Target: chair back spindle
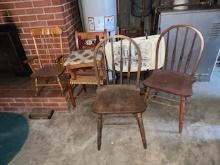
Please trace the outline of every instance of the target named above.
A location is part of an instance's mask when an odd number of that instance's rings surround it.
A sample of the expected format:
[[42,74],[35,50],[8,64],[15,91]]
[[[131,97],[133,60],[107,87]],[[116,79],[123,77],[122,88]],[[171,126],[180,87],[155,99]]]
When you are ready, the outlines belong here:
[[122,58],[123,54],[123,49],[122,51],[123,47],[122,48],[123,44],[122,46],[122,40],[120,40],[120,84],[122,84],[123,79],[122,75],[123,77],[122,73],[123,75],[123,56]]

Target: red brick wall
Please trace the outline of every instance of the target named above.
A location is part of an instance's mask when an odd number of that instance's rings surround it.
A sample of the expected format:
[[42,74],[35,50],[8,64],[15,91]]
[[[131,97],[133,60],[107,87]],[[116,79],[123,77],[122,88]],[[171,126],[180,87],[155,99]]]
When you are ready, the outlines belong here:
[[65,27],[67,35],[69,45],[70,49],[71,50],[75,49],[75,39],[74,34],[75,30],[81,31],[82,29],[80,17],[79,11],[78,4],[77,0],[66,0],[68,1],[64,6],[64,15]]
[[27,56],[32,56],[37,54],[34,48],[33,41],[30,34],[30,29],[38,27],[52,26],[57,25],[62,28],[63,32],[64,52],[68,53],[75,48],[74,34],[75,30],[82,30],[80,17],[77,0],[0,0],[0,24],[4,24],[8,22],[12,22],[16,24],[20,32],[20,38],[24,48]]
[[69,107],[67,100],[66,101],[65,97],[37,97],[39,98],[34,97],[31,97],[27,98],[0,98],[0,111],[20,111],[37,109],[41,109],[48,110],[52,109],[57,111],[62,112],[68,111]]

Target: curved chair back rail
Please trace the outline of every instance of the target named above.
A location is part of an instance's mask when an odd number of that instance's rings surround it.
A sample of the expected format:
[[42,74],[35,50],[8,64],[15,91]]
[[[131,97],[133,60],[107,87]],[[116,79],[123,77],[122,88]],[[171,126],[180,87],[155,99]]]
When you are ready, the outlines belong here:
[[[131,65],[136,65],[136,72],[133,73],[136,74],[136,82],[135,80],[136,87],[139,87],[140,81],[141,62],[142,58],[141,56],[141,52],[138,46],[133,39],[123,35],[114,35],[116,36],[109,37],[105,39],[98,44],[95,49],[94,56],[94,63],[96,71],[96,75],[98,83],[98,86],[100,86],[100,78],[99,71],[100,69],[97,61],[98,57],[98,56],[102,56],[102,59],[104,59],[104,69],[108,71],[107,76],[109,75],[108,68],[108,59],[111,59],[112,69],[111,75],[113,84],[116,84],[117,78],[118,76],[120,84],[131,83]],[[106,44],[110,44],[111,50],[107,52],[105,48],[106,48]],[[123,73],[123,71],[126,66],[127,68],[127,73]],[[119,51],[115,51],[115,47],[119,47]],[[107,84],[110,84],[109,77],[107,79]],[[136,58],[132,57],[132,52]],[[124,77],[126,77],[127,81],[124,80]],[[107,58],[107,56],[109,56],[112,58]]]

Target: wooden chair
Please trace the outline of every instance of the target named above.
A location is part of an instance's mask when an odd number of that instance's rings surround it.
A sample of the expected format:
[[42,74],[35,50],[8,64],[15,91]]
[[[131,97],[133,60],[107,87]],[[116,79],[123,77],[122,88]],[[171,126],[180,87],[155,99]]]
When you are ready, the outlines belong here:
[[107,35],[107,32],[80,32],[76,31],[75,33],[76,47],[77,50],[90,49],[94,49],[101,40],[106,39]]
[[[146,149],[147,145],[145,136],[145,132],[142,118],[142,114],[145,110],[145,106],[143,98],[140,95],[140,87],[139,89],[140,82],[141,60],[141,54],[140,50],[138,46],[131,38],[121,35],[116,35],[116,36],[108,38],[99,43],[96,48],[94,58],[96,73],[98,84],[97,94],[95,103],[94,103],[92,111],[98,114],[98,121],[97,125],[98,131],[98,141],[97,146],[99,151],[101,147],[101,141],[103,122],[103,116],[112,114],[121,115],[126,115],[131,114],[135,116],[137,120],[141,135],[144,148]],[[112,59],[112,81],[109,77],[107,80],[107,84],[102,86],[101,85],[101,81],[99,73],[100,68],[101,69],[97,63],[97,57],[102,56],[105,60],[104,66],[104,70],[109,71],[107,63],[110,64],[110,61],[108,61],[106,50],[105,51],[107,41],[111,44],[110,55]],[[131,66],[136,64],[136,72],[134,72],[135,76],[135,80],[131,80]],[[114,50],[115,46],[113,40],[119,40],[120,50],[119,52]],[[135,52],[136,59],[131,59],[131,52]],[[127,72],[123,74],[123,71],[126,66]],[[126,41],[128,47],[124,48],[124,44]],[[125,49],[128,50],[127,55],[125,55]],[[120,74],[116,74],[117,71]],[[115,56],[117,52],[117,57]],[[120,59],[118,62],[118,57]],[[106,73],[107,75],[110,73]]]
[[[82,91],[82,89],[84,89],[85,92],[86,90],[86,85],[96,85],[97,83],[95,74],[94,67],[86,67],[82,66],[82,68],[79,68],[77,69],[73,67],[69,66],[67,68],[71,75],[70,83],[72,87],[73,91],[72,92],[72,102],[73,106],[76,106],[76,101],[75,103],[76,98]],[[75,34],[76,46],[76,50],[94,49],[95,47],[101,40],[106,39],[107,35],[107,32],[80,32],[76,31]],[[78,85],[82,85],[82,87],[77,94],[74,94],[74,92],[76,88]],[[103,75],[103,82],[105,78]],[[83,55],[83,54],[84,53],[80,54]]]
[[[202,34],[195,28],[191,26],[187,25],[175,25],[170,27],[161,33],[157,44],[156,55],[156,60],[155,69],[150,77],[146,79],[143,83],[146,88],[145,97],[146,104],[149,100],[150,91],[153,89],[157,92],[160,91],[179,96],[180,100],[179,109],[179,133],[183,132],[182,131],[185,111],[186,98],[192,95],[192,85],[195,81],[195,77],[194,77],[202,56],[204,47],[204,40]],[[165,41],[165,59],[163,68],[158,68],[158,60],[159,50],[160,44]]]
[[[39,92],[39,87],[50,86],[59,86],[62,94],[63,94],[63,87],[61,83],[60,76],[64,73],[65,69],[62,64],[63,52],[62,36],[62,32],[61,28],[57,27],[42,27],[44,28],[39,28],[31,29],[31,35],[32,35],[35,48],[37,56],[32,58],[29,58],[27,61],[31,67],[33,71],[32,77],[35,79],[35,89],[36,93],[35,95],[37,96]],[[34,69],[33,64],[34,60],[36,60],[40,66],[39,69]]]

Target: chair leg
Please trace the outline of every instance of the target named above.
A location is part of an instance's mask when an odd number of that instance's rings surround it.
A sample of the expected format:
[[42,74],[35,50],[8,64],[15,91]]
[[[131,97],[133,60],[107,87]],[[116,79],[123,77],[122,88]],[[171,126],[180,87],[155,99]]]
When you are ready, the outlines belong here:
[[180,97],[180,101],[179,116],[179,133],[182,133],[183,124],[185,112],[185,106],[186,98],[182,96]]
[[153,97],[155,99],[159,92],[157,91],[155,91]]
[[147,147],[146,139],[145,134],[144,125],[143,124],[142,113],[137,113],[136,116],[137,121],[139,128],[141,136],[144,149],[148,148]]
[[74,106],[72,107],[76,107],[76,99],[80,94],[82,92],[83,88],[80,88],[80,90],[77,94],[75,91],[75,90],[77,87],[77,85],[76,84],[72,84],[74,85],[72,88],[71,84],[69,88],[70,88],[70,92],[71,104]]
[[68,86],[69,90],[68,88],[70,99],[70,101],[73,107],[76,107],[76,101],[75,100],[76,98],[74,96],[74,92],[73,94],[74,90],[73,92],[74,88],[72,88],[72,86],[69,82]]
[[35,78],[35,96],[39,95],[38,94],[39,89],[38,86],[38,78]]
[[86,87],[85,83],[84,85],[83,83],[82,87],[85,93],[86,91],[87,93]]
[[144,100],[145,104],[147,105],[148,102],[151,89],[148,87],[145,89],[145,93]]
[[97,129],[98,133],[97,138],[97,143],[98,141],[97,146],[98,150],[102,149],[101,148],[101,144],[102,132],[102,128],[103,122],[102,124],[103,120],[102,114],[99,114],[98,116],[97,125]]
[[64,94],[64,90],[61,83],[60,78],[61,77],[57,77],[57,81],[59,85],[61,90],[61,94],[63,95]]

